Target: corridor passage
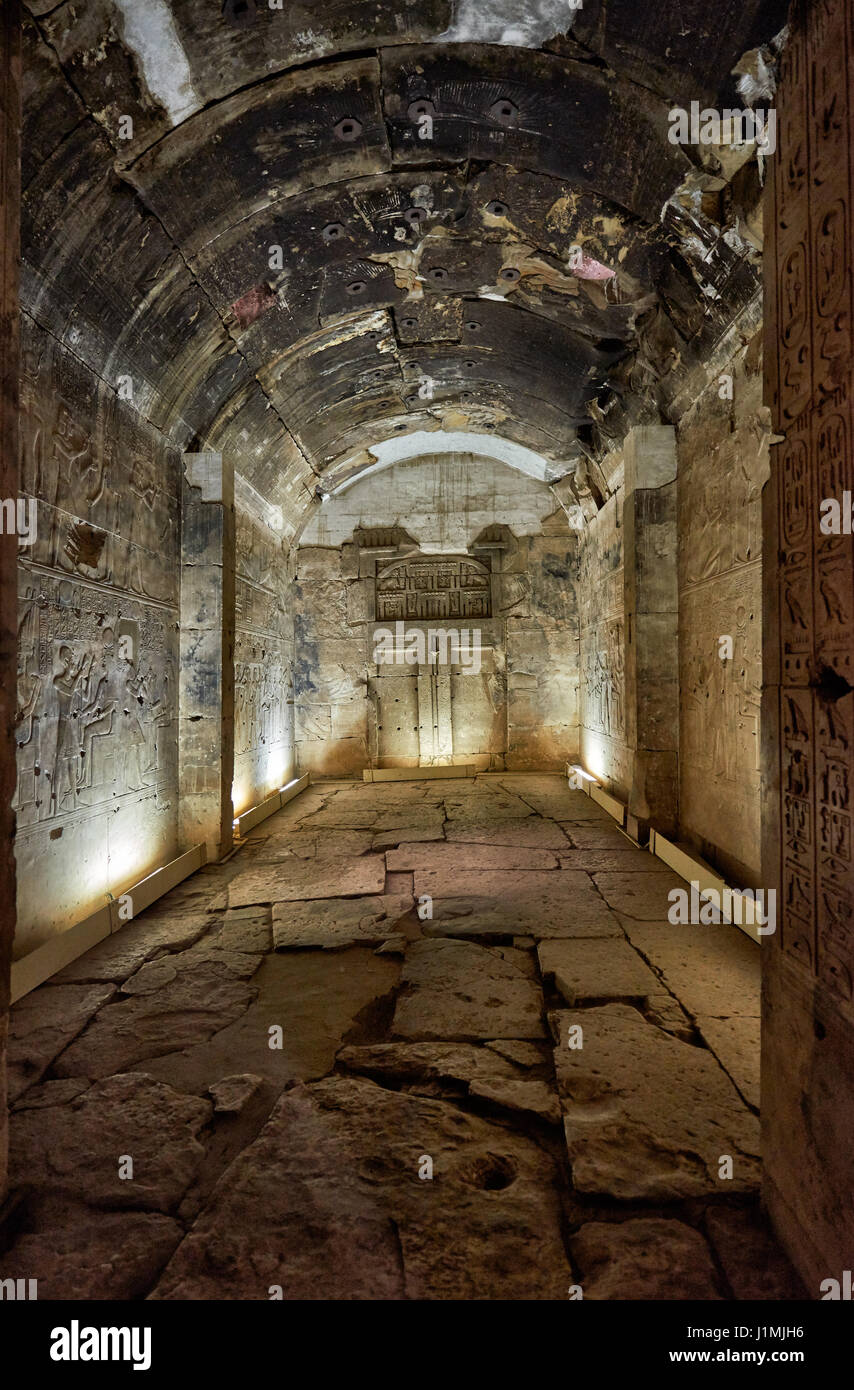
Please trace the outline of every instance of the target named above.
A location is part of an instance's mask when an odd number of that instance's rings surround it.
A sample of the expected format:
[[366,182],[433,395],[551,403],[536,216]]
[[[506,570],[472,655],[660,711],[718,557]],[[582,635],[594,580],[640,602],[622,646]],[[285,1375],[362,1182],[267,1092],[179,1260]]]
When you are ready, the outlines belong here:
[[496,774],[388,783],[317,782],[250,834],[226,862],[209,866],[23,1000],[12,1010],[10,1052],[13,1241],[2,1266],[5,1277],[37,1277],[43,1298],[270,1299],[766,1299],[804,1296],[758,1215],[759,947],[735,926],[673,926],[667,920],[669,890],[688,886],[651,854],[635,847],[596,804],[557,775]]

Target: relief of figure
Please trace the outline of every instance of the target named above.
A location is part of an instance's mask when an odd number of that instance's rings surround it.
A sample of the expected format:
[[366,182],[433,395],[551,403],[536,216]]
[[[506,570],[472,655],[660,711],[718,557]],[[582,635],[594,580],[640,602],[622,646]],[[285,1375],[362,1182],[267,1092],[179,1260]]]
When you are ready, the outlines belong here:
[[107,627],[102,634],[97,666],[93,671],[95,653],[90,658],[88,668],[81,681],[84,704],[80,716],[82,731],[82,765],[79,787],[89,789],[108,780],[107,769],[101,766],[96,777],[95,761],[101,763],[101,754],[96,758],[95,740],[105,739],[113,733],[115,715],[120,697],[113,656],[113,630]]
[[74,809],[81,762],[80,728],[76,716],[78,711],[73,708],[78,682],[86,664],[86,652],[76,657],[71,645],[60,643],[57,654],[59,669],[52,674],[50,690],[51,697],[49,717],[53,732],[54,747],[49,772],[50,792],[45,804],[45,815],[50,816]]

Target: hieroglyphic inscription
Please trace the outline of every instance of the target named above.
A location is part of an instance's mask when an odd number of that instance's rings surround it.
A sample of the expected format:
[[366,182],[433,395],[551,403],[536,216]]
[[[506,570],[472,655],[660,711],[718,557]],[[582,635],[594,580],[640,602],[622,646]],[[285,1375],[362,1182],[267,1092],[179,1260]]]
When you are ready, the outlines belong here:
[[438,619],[490,618],[492,613],[490,572],[483,564],[467,558],[445,557],[438,559],[398,560],[378,573],[376,584],[376,621],[407,619],[419,620]]

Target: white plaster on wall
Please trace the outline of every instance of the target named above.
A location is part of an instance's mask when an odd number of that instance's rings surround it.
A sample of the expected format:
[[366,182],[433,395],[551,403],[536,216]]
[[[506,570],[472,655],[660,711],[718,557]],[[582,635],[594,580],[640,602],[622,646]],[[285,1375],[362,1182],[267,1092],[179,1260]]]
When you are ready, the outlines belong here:
[[171,10],[164,0],[113,0],[122,17],[125,44],[136,55],[144,81],[151,94],[166,110],[174,127],[202,107],[203,103],[193,88],[190,66],[174,25]]
[[558,508],[548,483],[525,474],[503,462],[459,452],[436,455],[430,448],[416,458],[382,466],[390,471],[379,477],[374,470],[366,470],[348,489],[341,489],[314,513],[303,532],[300,544],[336,547],[349,540],[357,526],[401,527],[431,552],[454,553],[464,552],[486,526],[507,524],[517,536],[540,534],[543,519]]
[[515,0],[459,0],[451,26],[440,37],[440,42],[481,42],[526,47],[538,47],[546,40],[571,30],[576,11],[569,0],[529,0],[528,4]]
[[347,471],[353,460],[344,460],[326,474],[326,482],[330,495],[336,496],[367,476],[399,462],[425,455],[446,454],[473,454],[505,463],[516,470],[540,481],[551,482],[571,471],[571,465],[548,460],[534,451],[509,439],[488,434],[463,431],[419,431],[382,441],[367,451],[376,461],[338,485],[334,484],[334,474]]

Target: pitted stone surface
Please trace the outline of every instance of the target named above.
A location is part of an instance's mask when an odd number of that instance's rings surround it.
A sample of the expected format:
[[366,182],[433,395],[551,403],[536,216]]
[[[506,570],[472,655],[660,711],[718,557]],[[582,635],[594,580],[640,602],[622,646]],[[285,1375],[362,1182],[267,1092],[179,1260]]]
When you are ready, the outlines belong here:
[[541,1076],[531,1074],[532,1065],[544,1073],[543,1056],[535,1054],[535,1061],[526,1060],[519,1066],[493,1049],[462,1044],[413,1043],[344,1048],[338,1055],[338,1062],[352,1072],[376,1079],[387,1078],[402,1085],[411,1093],[433,1095],[448,1093],[453,1096],[463,1088],[468,1096],[493,1102],[510,1110],[526,1112],[553,1124],[560,1123],[561,1111],[552,1085]]
[[405,870],[434,870],[439,874],[473,871],[551,870],[558,867],[557,857],[548,851],[525,846],[463,844],[423,845],[402,843],[398,849],[389,851],[385,856],[388,871]]
[[[205,1152],[198,1136],[210,1119],[212,1103],[179,1092],[143,1073],[124,1073],[95,1083],[79,1096],[62,1105],[13,1113],[10,1131],[11,1152],[16,1171],[26,1174],[27,1185],[50,1194],[61,1192],[95,1206],[163,1211],[173,1210],[195,1176]],[[133,1177],[119,1177],[122,1156],[129,1156],[133,1162]]]
[[[662,1032],[628,1005],[610,1004],[599,1008],[556,1012],[549,1017],[557,1044],[554,1056],[573,1182],[578,1191],[626,1200],[674,1200],[692,1195],[756,1191],[759,1175],[759,1125],[712,1054]],[[583,1047],[569,1047],[570,1026],[583,1028]],[[732,1178],[720,1177],[722,1156],[733,1157]]]
[[115,986],[109,984],[93,985],[57,985],[49,984],[25,996],[15,1008],[10,1017],[8,1048],[8,1100],[13,1101],[41,1078],[54,1060],[84,1028],[100,1007],[115,994]]
[[413,908],[413,898],[407,895],[389,894],[355,899],[330,899],[307,903],[276,903],[273,910],[273,933],[275,949],[318,947],[326,949],[338,949],[362,942],[384,942],[393,932],[396,924]]
[[718,1300],[724,1297],[709,1249],[701,1234],[680,1221],[658,1218],[640,1218],[616,1222],[589,1222],[571,1237],[570,1244],[585,1300]]
[[[230,1166],[208,1207],[167,1267],[153,1297],[187,1299],[267,1299],[270,1284],[281,1284],[285,1300],[356,1298],[372,1300],[478,1298],[536,1299],[565,1297],[571,1274],[562,1243],[552,1160],[532,1141],[437,1101],[390,1092],[362,1079],[333,1078],[285,1093],[258,1139]],[[418,1179],[423,1154],[433,1159],[433,1181]]]
[[21,1235],[2,1259],[2,1277],[29,1278],[31,1270],[38,1270],[38,1298],[62,1302],[69,1300],[134,1300],[144,1298],[184,1236],[184,1229],[180,1222],[160,1213],[138,1212],[95,1212],[81,1209],[77,1220],[44,1233]]
[[443,917],[458,917],[466,899],[470,899],[470,915],[505,923],[490,929],[516,935],[530,935],[536,938],[610,935],[620,931],[617,920],[597,892],[588,875],[564,870],[503,872],[499,870],[466,870],[422,869],[415,872],[414,889],[416,896],[428,893],[434,900],[434,924]]
[[305,860],[296,859],[284,861],[275,867],[251,869],[239,875],[229,886],[229,907],[259,903],[272,903],[381,893],[385,882],[385,867],[383,855],[372,855],[363,857],[343,856],[339,859]]
[[521,952],[518,966],[508,950],[501,954],[494,950],[467,942],[440,939],[415,942],[407,952],[401,979],[402,987],[392,1025],[392,1035],[397,1038],[443,1039],[539,1038],[545,1036],[541,990],[527,975],[527,957]]
[[630,872],[595,872],[594,878],[597,888],[612,909],[631,918],[652,921],[668,921],[668,914],[671,904],[668,895],[671,890],[677,889],[688,892],[688,884],[672,872],[655,873],[634,871]]

